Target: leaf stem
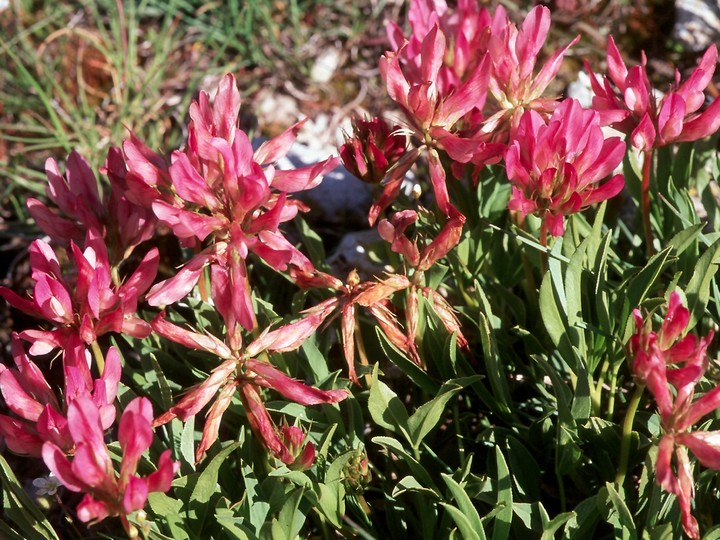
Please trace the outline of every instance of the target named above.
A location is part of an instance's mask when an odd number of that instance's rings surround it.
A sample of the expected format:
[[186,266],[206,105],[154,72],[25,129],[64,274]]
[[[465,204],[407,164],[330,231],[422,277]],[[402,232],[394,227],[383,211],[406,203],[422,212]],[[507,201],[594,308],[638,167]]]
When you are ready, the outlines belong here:
[[655,254],[655,250],[653,240],[650,217],[650,180],[652,168],[653,153],[652,149],[645,151],[642,171],[641,190],[641,209],[645,239],[646,251],[648,258]]
[[630,447],[632,436],[632,429],[636,412],[644,390],[644,385],[637,385],[628,405],[625,415],[625,419],[623,425],[620,453],[620,463],[616,474],[615,483],[618,489],[622,489],[623,484],[627,473]]
[[98,369],[99,374],[101,377],[104,370],[104,357],[99,345],[96,340],[91,343],[91,348],[93,352],[94,359]]

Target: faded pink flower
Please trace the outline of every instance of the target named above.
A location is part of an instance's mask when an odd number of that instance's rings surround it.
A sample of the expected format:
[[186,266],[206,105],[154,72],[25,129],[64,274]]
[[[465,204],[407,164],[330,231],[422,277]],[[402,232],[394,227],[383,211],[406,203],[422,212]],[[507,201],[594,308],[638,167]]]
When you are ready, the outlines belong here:
[[549,233],[560,237],[564,231],[564,217],[599,202],[612,198],[620,192],[624,184],[623,175],[616,175],[602,183],[622,161],[625,151],[625,144],[617,137],[605,139],[600,124],[598,113],[592,110],[583,109],[576,100],[566,99],[557,108],[547,123],[540,114],[532,110],[524,113],[515,136],[505,154],[506,174],[513,186],[508,208],[524,215],[533,214],[539,217]]
[[650,321],[645,321],[638,308],[634,312],[636,331],[629,343],[629,353],[632,359],[632,370],[637,380],[646,385],[656,402],[660,417],[663,434],[658,444],[658,455],[656,463],[656,481],[667,491],[676,495],[681,509],[683,527],[687,535],[695,540],[700,538],[698,523],[693,516],[691,506],[694,495],[694,483],[688,453],[689,448],[703,466],[720,471],[720,431],[693,431],[693,426],[720,406],[720,385],[695,400],[695,387],[704,376],[709,364],[707,349],[713,337],[712,331],[704,338],[699,339],[691,334],[685,335],[691,314],[682,304],[679,293],[673,291],[670,296],[667,313],[660,330],[656,332],[652,330]]
[[297,349],[318,327],[326,317],[317,312],[311,317],[298,320],[269,332],[264,332],[243,351],[232,350],[218,339],[206,334],[200,334],[168,322],[162,313],[152,322],[153,329],[159,334],[183,345],[219,356],[225,360],[213,370],[207,379],[187,392],[175,405],[155,420],[155,426],[162,425],[177,417],[184,421],[197,414],[209,403],[213,402],[208,411],[201,441],[196,451],[196,460],[200,461],[208,449],[217,439],[220,421],[238,388],[252,429],[270,451],[288,465],[293,463],[298,456],[288,458],[291,454],[266,409],[260,393],[260,387],[275,390],[287,399],[306,406],[324,403],[336,403],[349,396],[346,390],[323,390],[312,387],[290,377],[269,363],[252,358],[263,352],[285,352]]
[[143,508],[149,492],[165,492],[170,488],[173,477],[179,469],[179,463],[172,460],[170,449],[163,452],[159,458],[157,470],[146,477],[137,476],[137,468],[141,455],[150,447],[152,440],[152,405],[147,398],[137,398],[130,402],[123,412],[118,429],[118,440],[123,453],[119,474],[115,470],[110,454],[104,440],[104,431],[97,408],[87,396],[81,396],[71,402],[68,408],[68,428],[75,445],[75,452],[71,462],[62,450],[51,442],[46,442],[42,449],[43,460],[51,471],[67,489],[86,494],[77,508],[78,519],[85,522],[98,522],[110,516],[120,516],[126,531],[130,531],[127,515]]
[[641,59],[641,64],[628,69],[621,56],[612,37],[608,37],[607,56],[608,75],[600,80],[592,71],[586,61],[586,68],[590,73],[594,94],[593,107],[600,112],[602,125],[610,125],[628,135],[631,144],[638,149],[646,151],[676,142],[694,141],[715,133],[720,127],[720,100],[715,99],[707,109],[701,110],[706,98],[704,92],[712,80],[718,57],[717,47],[713,44],[705,52],[698,66],[687,80],[681,82],[680,73],[676,69],[674,85],[661,96],[651,86],[646,70],[647,59],[643,52]]

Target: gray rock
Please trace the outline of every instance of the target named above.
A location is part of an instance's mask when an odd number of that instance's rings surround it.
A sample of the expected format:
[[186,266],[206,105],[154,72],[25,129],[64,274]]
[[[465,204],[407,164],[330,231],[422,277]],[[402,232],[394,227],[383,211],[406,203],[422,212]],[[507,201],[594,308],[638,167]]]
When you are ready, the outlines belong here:
[[671,36],[680,43],[686,50],[696,52],[703,51],[712,44],[720,40],[720,0],[676,0],[675,4],[676,10],[676,21]]

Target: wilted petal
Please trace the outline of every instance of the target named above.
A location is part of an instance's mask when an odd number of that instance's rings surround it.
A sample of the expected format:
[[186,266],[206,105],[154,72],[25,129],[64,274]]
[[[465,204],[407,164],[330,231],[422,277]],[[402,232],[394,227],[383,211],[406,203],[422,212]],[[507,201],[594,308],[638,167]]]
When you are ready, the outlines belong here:
[[153,427],[157,427],[166,423],[177,417],[184,420],[198,413],[206,404],[210,402],[222,385],[226,383],[236,370],[238,362],[234,359],[229,359],[224,362],[213,370],[210,376],[198,386],[191,390],[173,407],[154,421]]
[[345,390],[322,390],[308,386],[297,380],[291,378],[270,364],[249,358],[246,362],[247,371],[255,375],[254,381],[258,384],[275,390],[288,399],[304,405],[315,405],[323,403],[335,403],[343,400],[350,394]]
[[231,358],[232,353],[228,346],[217,338],[209,334],[201,334],[188,330],[169,322],[165,318],[165,312],[160,312],[152,322],[152,327],[155,332],[164,337],[189,348],[200,350],[204,350],[225,359]]
[[198,463],[204,456],[208,448],[217,440],[221,421],[224,413],[231,403],[237,386],[237,381],[232,381],[223,387],[207,414],[200,442],[196,450],[196,463]]

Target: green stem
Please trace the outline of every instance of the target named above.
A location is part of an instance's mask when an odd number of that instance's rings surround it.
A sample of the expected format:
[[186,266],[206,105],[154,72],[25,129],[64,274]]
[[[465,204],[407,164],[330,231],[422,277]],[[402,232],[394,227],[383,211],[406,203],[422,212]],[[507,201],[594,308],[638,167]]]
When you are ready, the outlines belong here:
[[613,368],[611,372],[610,385],[608,404],[606,412],[606,419],[610,421],[613,417],[616,398],[616,390],[617,386],[618,374],[622,364],[618,363]]
[[461,432],[460,425],[459,411],[458,400],[454,400],[453,409],[453,420],[455,424],[458,446],[458,453],[460,468],[464,470],[466,463],[465,449],[464,447],[463,436]]
[[[547,233],[547,225],[545,220],[541,221],[540,234],[540,244],[545,248],[547,248],[547,240],[548,242]],[[541,261],[541,268],[544,275],[548,270],[548,255],[547,251],[541,251],[540,255]]]
[[101,377],[104,370],[104,356],[97,341],[93,341],[91,344],[91,347],[93,354],[98,371]]
[[647,150],[644,155],[644,159],[642,171],[641,196],[641,208],[646,247],[646,251],[648,258],[655,254],[655,250],[653,240],[650,217],[650,180],[652,168],[653,150]]
[[627,472],[629,456],[630,446],[632,438],[632,429],[635,415],[641,399],[644,389],[644,385],[638,385],[628,405],[623,426],[620,453],[620,461],[616,476],[615,483],[618,488],[622,489]]

